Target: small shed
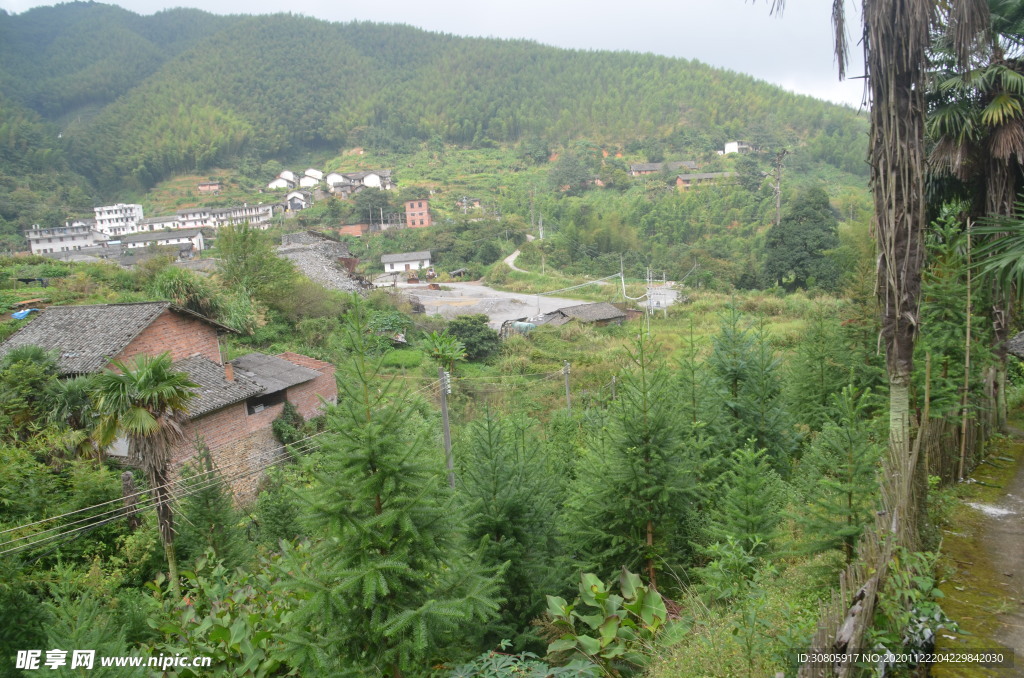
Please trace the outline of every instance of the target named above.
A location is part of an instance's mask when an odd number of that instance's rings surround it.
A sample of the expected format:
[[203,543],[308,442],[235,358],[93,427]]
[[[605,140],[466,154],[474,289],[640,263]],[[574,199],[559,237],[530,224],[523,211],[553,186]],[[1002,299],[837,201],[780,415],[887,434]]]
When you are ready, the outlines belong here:
[[552,312],[544,314],[537,324],[543,324],[555,326],[563,325],[573,320],[586,323],[590,323],[600,326],[611,324],[620,324],[628,317],[626,312],[607,302],[598,302],[564,307]]

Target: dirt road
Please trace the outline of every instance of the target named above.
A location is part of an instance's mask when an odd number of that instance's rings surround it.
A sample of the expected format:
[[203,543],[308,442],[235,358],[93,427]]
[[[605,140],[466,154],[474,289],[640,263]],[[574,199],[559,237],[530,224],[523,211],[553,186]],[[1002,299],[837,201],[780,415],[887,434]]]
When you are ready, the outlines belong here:
[[477,283],[444,283],[444,290],[430,290],[424,285],[398,285],[406,295],[423,305],[426,315],[440,315],[447,318],[463,315],[483,313],[489,317],[489,325],[497,330],[504,321],[535,316],[569,306],[588,302],[575,299],[547,296],[542,296],[500,291]]

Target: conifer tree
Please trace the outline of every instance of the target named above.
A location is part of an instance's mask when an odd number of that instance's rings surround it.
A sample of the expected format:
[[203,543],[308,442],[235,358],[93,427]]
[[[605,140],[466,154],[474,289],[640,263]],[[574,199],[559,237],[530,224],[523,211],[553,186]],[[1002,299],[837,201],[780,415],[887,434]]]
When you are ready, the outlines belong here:
[[467,441],[460,448],[457,458],[461,460],[458,489],[466,505],[467,536],[472,540],[483,539],[483,563],[496,567],[509,562],[500,591],[504,602],[498,620],[489,625],[483,645],[491,648],[507,638],[520,650],[537,640],[530,632],[530,622],[544,611],[545,591],[557,590],[568,578],[559,563],[559,549],[556,532],[560,487],[551,477],[540,443],[528,429],[528,423],[504,420],[488,411],[484,417],[471,425]]
[[609,574],[622,567],[643,572],[649,584],[656,587],[659,572],[673,565],[686,563],[692,519],[693,464],[681,428],[676,404],[671,395],[668,372],[655,363],[653,347],[648,338],[641,337],[630,354],[633,368],[624,374],[606,426],[594,436],[580,463],[567,505],[569,513],[567,541],[574,547],[584,569]]
[[179,535],[176,545],[184,558],[192,559],[201,555],[208,549],[212,551],[215,558],[230,568],[242,565],[251,557],[251,549],[239,524],[241,520],[240,512],[234,507],[230,490],[226,484],[219,469],[214,465],[208,447],[201,441],[197,441],[198,452],[193,463],[186,465],[182,472],[184,497],[180,507],[181,523],[178,529]]
[[805,424],[813,431],[818,431],[828,419],[837,385],[849,382],[852,366],[842,344],[839,326],[834,317],[830,317],[825,308],[819,308],[813,314],[794,353],[788,361],[787,388],[787,400],[790,405],[789,409],[801,424]]
[[780,517],[780,509],[783,502],[783,481],[771,467],[763,450],[756,448],[752,440],[732,455],[730,468],[723,476],[721,486],[721,499],[710,512],[708,533],[716,542],[725,542],[729,537],[749,555],[757,557],[764,556],[771,550],[771,546]]
[[782,398],[780,363],[768,338],[763,322],[759,322],[753,329],[746,327],[740,311],[731,305],[722,315],[720,332],[714,339],[714,348],[708,362],[721,384],[725,411],[729,422],[728,431],[716,440],[726,449],[740,449],[752,438],[756,447],[766,451],[774,469],[784,476],[788,475],[790,459],[797,446],[797,439],[791,419],[784,406]]
[[878,485],[877,470],[883,446],[864,414],[866,394],[859,394],[851,385],[834,397],[835,416],[825,426],[804,455],[800,483],[805,498],[804,503],[796,518],[805,535],[808,552],[819,552],[831,549],[840,549],[848,562],[852,561],[857,539],[872,518],[873,510],[878,503]]
[[462,537],[453,495],[444,485],[439,446],[428,434],[407,393],[400,392],[395,381],[380,378],[380,362],[370,362],[364,341],[366,326],[363,307],[357,300],[347,318],[346,342],[351,354],[349,369],[339,380],[339,404],[327,412],[328,432],[316,480],[306,495],[310,508],[309,526],[316,537],[307,560],[291,551],[287,586],[308,595],[297,624],[303,675],[399,675],[426,672],[430,658],[441,656],[447,644],[470,628],[490,619],[498,607],[495,594],[499,582],[493,569],[480,564],[481,553],[468,550]]

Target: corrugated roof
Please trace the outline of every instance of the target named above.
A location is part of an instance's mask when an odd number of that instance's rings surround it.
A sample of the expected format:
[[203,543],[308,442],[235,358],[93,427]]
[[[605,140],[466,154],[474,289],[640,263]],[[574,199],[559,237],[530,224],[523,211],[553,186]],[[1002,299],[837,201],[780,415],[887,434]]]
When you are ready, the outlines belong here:
[[283,390],[291,386],[310,381],[320,376],[320,372],[296,364],[277,356],[272,356],[260,353],[250,353],[231,361],[235,368],[235,375],[241,374],[263,387],[266,393],[271,393]]
[[192,382],[197,383],[196,396],[189,402],[188,415],[192,419],[241,401],[264,392],[264,388],[246,376],[235,373],[233,382],[226,379],[224,367],[200,355],[195,355],[173,363],[173,370],[186,374]]
[[391,254],[382,255],[381,259],[381,263],[394,263],[408,261],[416,261],[430,259],[430,251],[418,251],[420,252],[415,252]]
[[169,308],[177,312],[192,316],[224,331],[235,331],[197,313],[175,306],[166,301],[76,306],[52,306],[44,310],[39,316],[0,345],[0,357],[18,346],[35,345],[58,354],[58,370],[60,374],[82,374],[100,371],[165,310]]

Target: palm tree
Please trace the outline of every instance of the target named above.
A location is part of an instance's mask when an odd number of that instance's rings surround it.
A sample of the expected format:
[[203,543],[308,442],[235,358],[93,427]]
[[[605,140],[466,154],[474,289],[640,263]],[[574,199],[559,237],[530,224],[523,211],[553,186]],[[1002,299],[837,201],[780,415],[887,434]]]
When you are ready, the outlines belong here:
[[147,479],[156,504],[161,538],[168,563],[170,585],[175,595],[179,593],[176,558],[173,543],[173,518],[170,505],[169,478],[170,455],[174,446],[184,440],[183,425],[186,417],[188,402],[196,395],[192,389],[198,387],[183,373],[174,371],[170,355],[165,353],[155,357],[139,356],[132,367],[118,361],[112,362],[114,370],[107,370],[96,377],[96,410],[99,416],[94,436],[101,447],[107,447],[120,436],[127,438],[129,459],[140,465]]
[[[862,0],[863,40],[871,128],[869,143],[870,183],[874,200],[878,252],[877,293],[881,309],[881,334],[885,345],[890,391],[890,418],[889,445],[893,463],[886,492],[904,508],[915,461],[911,454],[909,393],[918,320],[922,265],[924,257],[923,234],[926,221],[925,180],[925,92],[933,29],[948,25],[949,50],[959,68],[967,65],[977,44],[977,37],[989,24],[987,0]],[[836,53],[840,78],[845,77],[847,57],[845,0],[833,0],[833,19]],[[772,0],[772,11],[782,11],[785,0]]]
[[[1013,217],[1017,211],[1014,204],[1024,160],[1024,5],[1017,0],[989,0],[990,26],[966,73],[957,73],[949,45],[954,39],[948,31],[937,34],[936,66],[932,73],[927,130],[933,144],[930,159],[934,191],[947,201],[960,201],[968,218]],[[993,280],[991,317],[994,335],[994,350],[999,359],[997,374],[997,421],[1001,427],[1006,418],[1006,344],[1015,289],[1013,285],[1000,285],[997,275]],[[990,269],[995,262],[988,254],[994,254],[1009,244],[998,241],[1007,234],[999,228],[976,229],[975,233],[989,240],[978,252],[980,265]]]

